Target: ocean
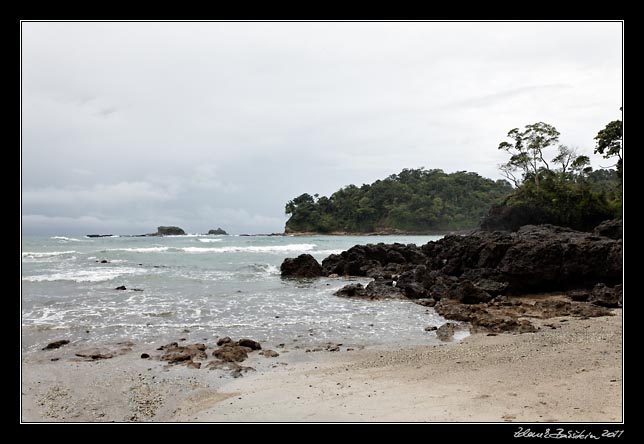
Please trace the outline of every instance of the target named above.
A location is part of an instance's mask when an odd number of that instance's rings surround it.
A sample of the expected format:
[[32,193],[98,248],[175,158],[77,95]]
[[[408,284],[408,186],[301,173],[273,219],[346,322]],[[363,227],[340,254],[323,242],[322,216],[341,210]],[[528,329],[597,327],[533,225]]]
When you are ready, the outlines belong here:
[[[278,269],[284,258],[308,253],[320,260],[358,244],[392,242],[423,244],[442,236],[229,236],[187,235],[160,237],[120,237],[98,238],[55,236],[26,236],[22,237],[21,308],[23,353],[35,352],[54,340],[67,339],[73,342],[99,343],[126,340],[149,342],[183,339],[197,341],[218,336],[247,337],[263,342],[315,346],[330,342],[359,346],[438,343],[435,333],[423,331],[426,326],[439,326],[447,321],[430,308],[399,300],[367,301],[337,297],[333,293],[346,284],[353,282],[369,283],[369,278],[324,278],[304,280],[282,279]],[[128,290],[115,290],[124,285]]]

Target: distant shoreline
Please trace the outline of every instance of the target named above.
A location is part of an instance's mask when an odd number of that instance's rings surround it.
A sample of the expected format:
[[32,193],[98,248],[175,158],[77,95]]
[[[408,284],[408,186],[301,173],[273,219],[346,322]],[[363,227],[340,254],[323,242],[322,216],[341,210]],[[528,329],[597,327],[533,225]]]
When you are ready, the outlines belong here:
[[473,227],[472,229],[454,230],[441,230],[422,232],[399,231],[394,232],[390,231],[362,232],[330,232],[326,233],[318,232],[288,232],[283,235],[302,236],[318,236],[322,235],[335,236],[433,236],[456,235],[466,235],[476,230]]

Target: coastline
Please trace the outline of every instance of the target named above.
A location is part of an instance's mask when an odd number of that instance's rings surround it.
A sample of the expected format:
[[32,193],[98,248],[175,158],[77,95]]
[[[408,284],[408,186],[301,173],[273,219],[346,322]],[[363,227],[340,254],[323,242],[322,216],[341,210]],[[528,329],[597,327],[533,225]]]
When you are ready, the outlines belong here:
[[609,422],[622,421],[622,309],[612,309],[613,316],[585,319],[567,316],[532,320],[540,329],[534,333],[489,335],[477,332],[460,342],[408,347],[384,348],[310,352],[288,346],[283,350],[270,343],[264,346],[279,351],[280,357],[268,358],[255,353],[243,364],[256,368],[236,380],[220,370],[196,369],[140,358],[140,354],[155,349],[158,344],[131,344],[113,358],[86,362],[73,357],[74,347],[38,352],[22,359],[22,421],[29,422],[159,421],[164,422],[344,421],[515,422]]
[[471,229],[455,230],[437,230],[429,232],[418,232],[396,231],[357,232],[341,232],[343,231],[325,233],[317,232],[285,232],[283,236],[434,236],[457,235],[466,235],[476,230],[475,227]]

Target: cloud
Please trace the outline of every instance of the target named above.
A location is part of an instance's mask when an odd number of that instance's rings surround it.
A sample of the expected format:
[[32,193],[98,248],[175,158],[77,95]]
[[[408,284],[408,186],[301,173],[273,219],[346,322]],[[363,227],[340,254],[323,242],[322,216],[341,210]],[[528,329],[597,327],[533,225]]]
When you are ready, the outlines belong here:
[[104,117],[108,116],[118,111],[118,108],[114,107],[108,107],[106,108],[101,108],[96,114],[96,115]]
[[30,22],[22,24],[22,200],[25,228],[48,229],[42,217],[59,225],[66,221],[80,230],[108,221],[128,231],[173,223],[197,231],[218,224],[230,232],[273,232],[283,230],[285,201],[304,192],[328,195],[346,184],[370,182],[408,168],[420,167],[475,171],[487,177],[500,178],[496,165],[504,160],[497,147],[510,129],[539,121],[551,123],[561,132],[562,143],[577,146],[597,164],[606,164],[592,153],[595,135],[608,122],[619,118],[622,93],[622,24],[615,22],[580,23],[368,22],[315,23],[233,22],[117,22]]

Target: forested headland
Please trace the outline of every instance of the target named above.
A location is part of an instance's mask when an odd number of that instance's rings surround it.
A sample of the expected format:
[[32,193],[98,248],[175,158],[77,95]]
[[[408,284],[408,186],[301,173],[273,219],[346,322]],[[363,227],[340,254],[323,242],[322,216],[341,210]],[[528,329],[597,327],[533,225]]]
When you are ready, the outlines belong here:
[[499,203],[512,192],[512,187],[507,180],[491,180],[472,172],[461,171],[449,174],[439,169],[407,169],[371,184],[345,186],[328,197],[304,193],[286,204],[285,210],[290,216],[286,224],[285,232],[348,233],[394,232],[423,233],[475,228],[493,203]]
[[622,217],[623,166],[622,121],[616,120],[609,123],[595,135],[596,145],[593,151],[614,162],[611,168],[593,170],[588,156],[579,153],[577,149],[559,143],[560,134],[554,126],[541,122],[510,130],[507,135],[508,139],[499,144],[498,149],[508,152],[509,160],[498,167],[507,180],[492,180],[471,172],[461,171],[449,174],[439,169],[407,169],[371,184],[345,186],[328,197],[304,193],[288,202],[285,207],[286,214],[290,215],[285,228],[285,233],[434,233],[481,228],[485,230],[515,230],[524,225],[549,224],[568,227],[579,230],[590,230],[604,220]]

